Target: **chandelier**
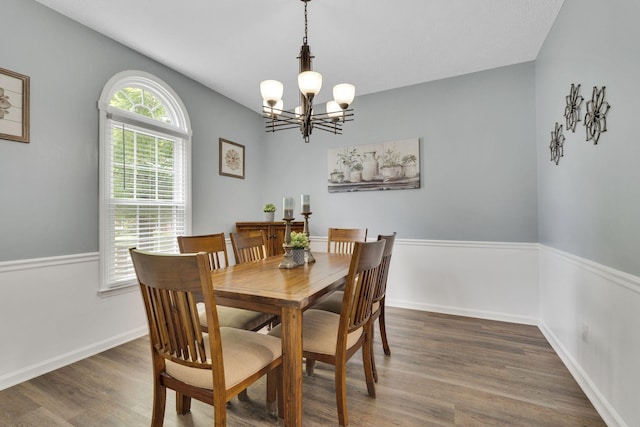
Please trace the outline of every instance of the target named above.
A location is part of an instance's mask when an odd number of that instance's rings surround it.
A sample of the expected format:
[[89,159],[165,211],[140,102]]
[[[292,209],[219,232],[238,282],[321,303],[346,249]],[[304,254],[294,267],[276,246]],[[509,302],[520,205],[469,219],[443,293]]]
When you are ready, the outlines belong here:
[[260,89],[263,100],[263,116],[266,120],[266,132],[272,132],[296,128],[300,129],[306,143],[310,142],[309,138],[314,128],[342,135],[342,123],[353,120],[353,110],[348,108],[355,96],[355,86],[345,83],[334,86],[333,91],[334,100],[326,102],[326,111],[322,113],[315,113],[313,107],[313,99],[320,91],[322,84],[322,75],[311,68],[312,57],[307,40],[307,3],[312,0],[302,0],[304,4],[304,23],[305,21],[303,44],[300,50],[298,84],[300,92],[300,105],[292,111],[283,110],[284,103],[282,98],[284,89],[282,83],[276,80],[265,80],[260,83]]

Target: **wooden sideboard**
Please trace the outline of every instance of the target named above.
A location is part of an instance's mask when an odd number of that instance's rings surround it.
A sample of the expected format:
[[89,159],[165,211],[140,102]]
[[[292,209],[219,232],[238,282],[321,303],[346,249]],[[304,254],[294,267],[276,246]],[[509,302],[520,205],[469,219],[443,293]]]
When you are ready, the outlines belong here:
[[[236,232],[242,232],[258,230],[264,230],[268,240],[267,249],[267,256],[271,256],[285,253],[283,247],[285,232],[285,222],[236,222]],[[291,222],[291,231],[302,232],[304,229],[304,222]]]

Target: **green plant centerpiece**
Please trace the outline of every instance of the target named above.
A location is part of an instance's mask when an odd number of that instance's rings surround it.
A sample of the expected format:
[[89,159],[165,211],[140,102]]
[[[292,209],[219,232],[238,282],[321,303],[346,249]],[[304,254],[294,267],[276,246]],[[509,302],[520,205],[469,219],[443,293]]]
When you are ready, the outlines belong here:
[[310,244],[309,240],[305,233],[292,231],[290,237],[291,241],[290,242],[292,249],[291,253],[294,261],[299,265],[303,265],[305,262],[305,251],[309,248]]
[[276,209],[275,205],[271,203],[266,203],[263,208],[264,216],[266,218],[264,218],[266,222],[273,222],[274,220],[274,216]]

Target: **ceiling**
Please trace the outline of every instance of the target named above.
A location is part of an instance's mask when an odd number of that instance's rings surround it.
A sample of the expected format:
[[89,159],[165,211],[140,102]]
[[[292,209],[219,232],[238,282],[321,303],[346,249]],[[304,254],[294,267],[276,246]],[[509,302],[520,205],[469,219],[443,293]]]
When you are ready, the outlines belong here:
[[[358,96],[527,61],[535,59],[562,5],[563,0],[315,0],[308,3],[308,43],[314,56],[313,69],[323,74],[323,89],[317,97],[317,103],[332,99],[332,85],[346,82],[354,84]],[[281,80],[285,86],[285,109],[293,109],[298,100],[297,83],[298,63],[297,59],[304,32],[304,2],[297,0],[35,0],[54,10],[168,66],[256,112],[262,107],[258,84],[265,79]]]

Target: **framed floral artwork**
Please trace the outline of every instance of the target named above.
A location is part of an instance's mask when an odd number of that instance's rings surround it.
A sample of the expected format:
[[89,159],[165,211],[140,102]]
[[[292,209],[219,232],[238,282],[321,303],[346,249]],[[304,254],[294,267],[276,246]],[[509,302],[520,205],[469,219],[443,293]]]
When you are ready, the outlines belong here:
[[6,69],[0,68],[0,139],[4,139],[27,143],[29,142],[29,77]]
[[245,177],[245,146],[220,138],[219,141],[219,173],[220,175],[244,179]]

